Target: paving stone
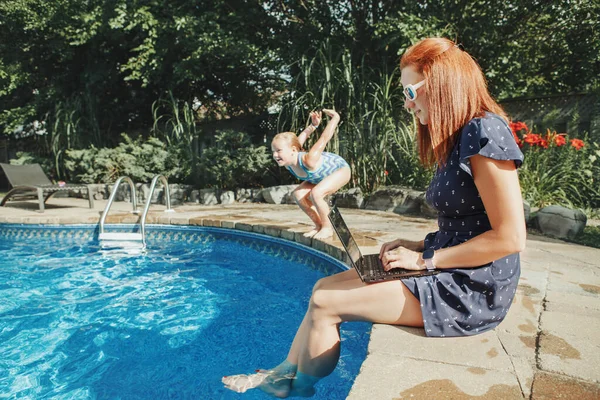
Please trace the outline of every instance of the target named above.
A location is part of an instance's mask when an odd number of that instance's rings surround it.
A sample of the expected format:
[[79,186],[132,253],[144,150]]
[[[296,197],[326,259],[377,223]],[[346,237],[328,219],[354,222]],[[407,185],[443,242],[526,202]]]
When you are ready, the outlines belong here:
[[600,326],[600,319],[570,313],[544,312],[540,321],[542,330],[539,340],[538,358],[540,370],[558,373],[589,381],[600,382],[600,344],[597,339]]
[[480,367],[472,367],[447,363],[434,362],[387,354],[369,354],[363,364],[360,374],[356,379],[347,399],[352,400],[381,399],[434,399],[438,400],[461,399],[497,399],[508,400],[524,398],[516,377],[510,372],[491,370]]
[[[254,226],[259,224],[262,220],[258,219],[250,218],[248,218],[243,220],[235,222],[235,229],[241,230],[245,231],[250,232],[254,231]],[[263,227],[263,231],[264,233],[264,229]],[[261,233],[263,232],[258,232]]]
[[261,221],[253,222],[251,222],[252,226],[252,231],[256,233],[264,234],[264,226],[262,223],[262,219]]
[[526,399],[529,399],[531,395],[532,386],[536,369],[535,364],[531,364],[527,359],[516,357],[515,358],[511,358],[515,371],[516,376],[520,386],[521,391]]
[[522,254],[522,260],[528,262],[531,260],[535,261],[535,264],[544,268],[572,268],[577,267],[591,266],[594,264],[589,262],[589,259],[575,259],[568,253],[552,251],[545,247],[543,248],[531,248],[528,244],[525,250]]
[[306,232],[295,232],[293,240],[298,243],[311,247],[313,238],[304,236],[304,233]]
[[540,372],[535,375],[532,390],[532,399],[537,400],[558,400],[562,399],[567,400],[596,400],[600,398],[600,385],[590,383],[559,375]]
[[522,334],[518,335],[497,329],[497,335],[504,349],[509,356],[513,365],[515,374],[519,382],[522,391],[527,399],[530,394],[534,375],[537,369],[536,366],[537,361],[536,354],[537,334]]
[[592,294],[583,294],[583,295],[553,291],[549,292],[545,300],[545,310],[564,313],[570,313],[593,318],[600,319],[600,294],[596,294],[596,290],[597,286],[593,285],[582,284],[585,291]]
[[538,271],[527,269],[522,268],[517,293],[522,293],[527,295],[531,297],[540,299],[544,298],[546,294],[548,277],[548,272],[545,270]]
[[497,336],[505,351],[512,360],[517,359],[521,359],[527,361],[531,366],[535,366],[537,361],[537,334],[526,334],[516,335],[512,333],[503,331],[497,331]]
[[542,311],[542,299],[522,294],[520,290],[515,295],[513,302],[505,318],[496,329],[518,335],[536,335],[538,331],[538,323],[540,315]]
[[452,338],[440,338],[426,337],[422,329],[376,324],[373,326],[369,348],[369,354],[381,354],[394,355],[437,362],[477,367],[502,371],[512,371],[513,369],[510,359],[504,350],[494,331],[475,336]]
[[222,220],[215,218],[205,218],[203,219],[202,220],[202,226],[213,227],[222,227]]
[[274,224],[270,223],[264,226],[264,233],[270,236],[277,237],[281,237],[282,231],[286,230],[293,226],[293,225],[288,223],[286,224]]
[[172,216],[168,213],[163,213],[156,216],[155,223],[160,224],[170,224],[171,218]]
[[600,249],[569,243],[562,241],[549,241],[544,244],[543,248],[550,253],[559,256],[562,262],[563,257],[567,262],[566,264],[580,263],[597,266],[598,256]]
[[[542,315],[540,323],[540,327],[542,330],[547,331],[560,336],[564,335],[577,337],[584,340],[593,341],[600,345],[600,341],[598,341],[598,333],[600,330],[600,319],[570,313],[554,312],[545,311]],[[573,327],[577,327],[577,329],[573,329]]]
[[562,272],[554,270],[549,275],[548,290],[551,291],[561,292],[584,295],[589,294],[600,294],[600,276],[596,274],[593,270],[588,268],[584,269],[566,271]]
[[169,220],[169,223],[175,225],[189,225],[189,216],[177,215],[173,215],[175,216],[171,216]]

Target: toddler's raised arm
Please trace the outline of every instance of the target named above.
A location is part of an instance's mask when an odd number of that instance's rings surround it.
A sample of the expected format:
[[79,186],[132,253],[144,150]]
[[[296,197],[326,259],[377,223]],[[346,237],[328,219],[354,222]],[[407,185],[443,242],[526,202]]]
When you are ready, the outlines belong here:
[[318,127],[321,121],[321,112],[319,111],[318,113],[313,111],[310,115],[311,124],[306,127],[298,136],[299,141],[301,146],[303,146],[307,139],[310,134],[314,132]]

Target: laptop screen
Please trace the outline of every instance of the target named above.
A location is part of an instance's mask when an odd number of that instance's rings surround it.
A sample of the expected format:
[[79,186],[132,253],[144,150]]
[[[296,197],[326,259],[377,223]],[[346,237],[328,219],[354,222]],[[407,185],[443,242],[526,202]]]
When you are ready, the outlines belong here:
[[330,220],[336,231],[339,237],[351,258],[353,262],[357,265],[359,265],[359,261],[361,257],[361,254],[359,248],[351,234],[337,207],[332,207],[329,216]]

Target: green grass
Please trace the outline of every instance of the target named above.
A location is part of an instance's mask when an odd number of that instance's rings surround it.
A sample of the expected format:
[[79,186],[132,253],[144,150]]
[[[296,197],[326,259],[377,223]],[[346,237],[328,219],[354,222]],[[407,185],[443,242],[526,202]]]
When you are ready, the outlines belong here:
[[600,248],[600,226],[586,226],[583,232],[576,237],[569,242],[571,242],[587,246],[596,248]]

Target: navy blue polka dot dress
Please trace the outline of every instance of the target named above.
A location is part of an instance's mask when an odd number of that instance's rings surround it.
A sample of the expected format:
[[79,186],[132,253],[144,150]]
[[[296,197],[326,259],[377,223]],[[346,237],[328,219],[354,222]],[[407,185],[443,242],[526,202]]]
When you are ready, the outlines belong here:
[[[513,300],[520,275],[520,258],[517,252],[477,268],[467,268],[445,269],[437,275],[404,279],[404,283],[420,301],[426,335],[440,337],[474,335],[494,328],[503,320]],[[492,228],[472,176],[469,158],[477,154],[499,160],[513,160],[518,168],[522,164],[523,156],[506,122],[497,115],[487,112],[484,117],[471,120],[462,130],[446,165],[438,168],[426,192],[426,199],[438,212],[438,231],[428,234],[425,239],[425,248],[441,249],[463,243]]]

